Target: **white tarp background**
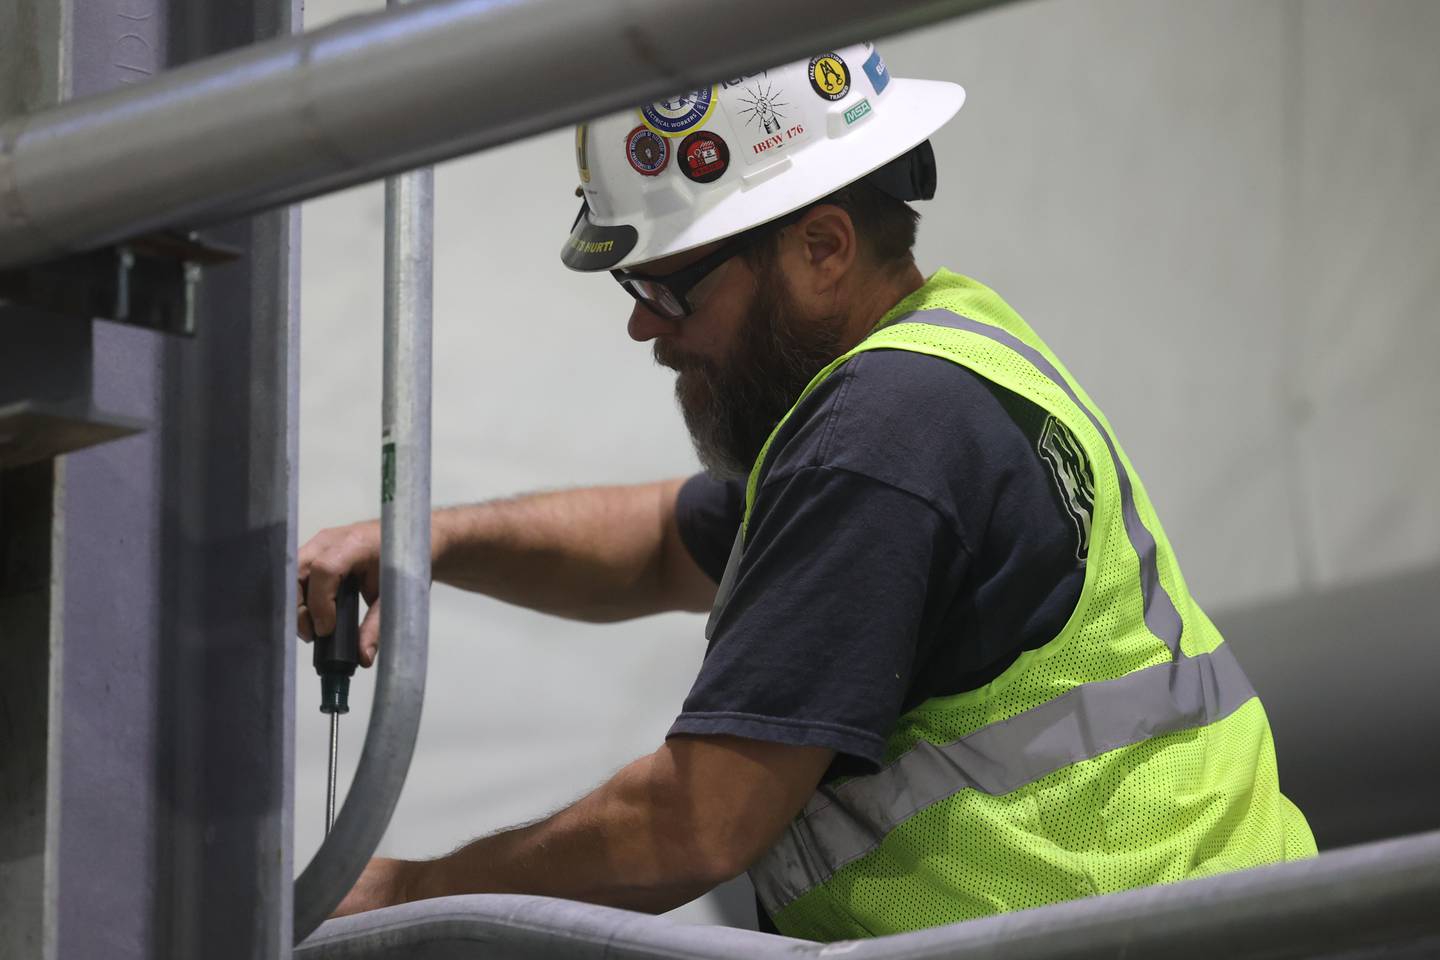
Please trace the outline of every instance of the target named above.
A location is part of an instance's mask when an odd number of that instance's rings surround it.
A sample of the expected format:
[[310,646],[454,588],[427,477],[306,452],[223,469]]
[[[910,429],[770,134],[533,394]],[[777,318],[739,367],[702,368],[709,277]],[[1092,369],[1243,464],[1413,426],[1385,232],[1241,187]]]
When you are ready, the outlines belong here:
[[[1440,561],[1440,393],[1433,368],[1440,354],[1440,8],[1432,1],[1036,0],[880,44],[894,74],[956,79],[970,91],[966,108],[936,139],[941,193],[922,208],[921,269],[948,266],[994,285],[1049,342],[1108,415],[1155,502],[1197,597],[1212,610],[1382,577]],[[630,300],[605,277],[569,274],[557,254],[576,207],[571,133],[561,131],[442,166],[437,173],[434,502],[449,505],[541,488],[645,480],[695,469],[671,396],[671,376],[624,334]],[[703,651],[701,617],[677,615],[606,627],[567,623],[438,586],[433,595],[429,685],[416,760],[382,853],[435,856],[477,835],[545,814],[595,785],[628,760],[655,748],[682,701]],[[378,512],[382,190],[373,185],[310,203],[304,208],[300,528],[303,535]],[[301,869],[321,841],[326,727],[305,650],[299,687],[295,865]],[[341,725],[345,779],[359,756],[372,677],[356,680],[357,709]],[[309,26],[364,9],[345,0],[309,3]],[[703,901],[681,915],[699,921],[716,915]]]

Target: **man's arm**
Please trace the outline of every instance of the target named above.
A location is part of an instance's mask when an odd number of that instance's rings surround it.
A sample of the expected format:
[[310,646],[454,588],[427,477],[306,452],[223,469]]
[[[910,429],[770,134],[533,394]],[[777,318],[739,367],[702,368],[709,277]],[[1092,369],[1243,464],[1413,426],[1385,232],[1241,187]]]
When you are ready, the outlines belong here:
[[516,893],[551,896],[656,913],[675,908],[742,872],[773,844],[814,791],[835,753],[827,748],[794,746],[732,737],[673,736],[655,753],[631,763],[592,793],[542,822],[483,838],[439,860],[417,862],[375,859],[337,910],[337,916],[413,900],[468,893]]
[[[591,622],[609,622],[671,610],[704,611],[713,600],[716,585],[699,569],[681,540],[676,520],[676,501],[683,478],[646,484],[589,488],[538,494],[438,510],[432,514],[432,576],[436,580],[539,611]],[[380,522],[370,521],[321,531],[302,547],[297,561],[300,605],[297,627],[301,636],[326,635],[334,629],[334,600],[341,579],[354,574],[370,607],[361,628],[361,660],[369,667],[378,645]]]
[[546,493],[436,511],[433,522],[434,579],[529,608],[590,622],[611,622],[676,609],[703,611],[712,603],[716,586],[695,565],[679,536],[675,506],[684,478],[637,485],[598,487]]

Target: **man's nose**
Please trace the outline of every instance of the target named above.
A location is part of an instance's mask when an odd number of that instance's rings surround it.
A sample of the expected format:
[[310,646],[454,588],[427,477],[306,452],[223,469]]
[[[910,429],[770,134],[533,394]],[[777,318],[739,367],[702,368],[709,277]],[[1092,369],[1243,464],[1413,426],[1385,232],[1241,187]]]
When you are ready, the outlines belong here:
[[642,305],[637,303],[632,311],[628,323],[628,335],[637,342],[645,342],[667,334],[673,334],[676,330],[676,322],[662,317]]

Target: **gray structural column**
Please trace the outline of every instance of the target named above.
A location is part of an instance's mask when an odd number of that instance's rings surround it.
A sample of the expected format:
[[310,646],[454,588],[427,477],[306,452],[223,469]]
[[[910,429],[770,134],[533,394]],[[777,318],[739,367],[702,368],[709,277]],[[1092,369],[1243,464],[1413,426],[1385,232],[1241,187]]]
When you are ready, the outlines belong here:
[[[50,761],[50,726],[59,716],[52,698],[52,679],[59,671],[59,655],[51,640],[51,607],[56,596],[50,576],[55,464],[51,459],[8,470],[0,457],[0,957],[53,957],[56,898],[51,835],[57,826],[54,797],[59,781]],[[42,334],[34,333],[39,316],[0,304],[0,406],[42,390],[46,398],[65,400],[90,393],[90,331],[85,323],[51,324]],[[50,106],[61,100],[69,51],[61,27],[68,5],[48,0],[17,0],[0,4],[0,118]],[[48,376],[36,376],[37,358],[57,359]]]
[[[298,464],[298,214],[282,210],[207,232],[206,238],[241,248],[243,259],[205,275],[194,341],[167,342],[162,457],[163,624],[159,668],[159,823],[155,909],[159,956],[289,957],[292,919],[292,843],[296,472]],[[290,0],[174,0],[171,35],[179,60],[197,59],[287,33],[299,26],[299,4]]]
[[[290,943],[290,780],[292,759],[295,346],[294,279],[295,221],[284,211],[215,229],[206,236],[242,248],[244,259],[207,274],[201,288],[197,335],[187,341],[104,323],[95,324],[93,372],[96,402],[151,423],[143,434],[57,461],[50,633],[53,653],[45,847],[44,957],[287,957]],[[77,96],[144,81],[168,65],[289,31],[294,8],[270,2],[90,0],[62,17],[70,63],[67,74]]]

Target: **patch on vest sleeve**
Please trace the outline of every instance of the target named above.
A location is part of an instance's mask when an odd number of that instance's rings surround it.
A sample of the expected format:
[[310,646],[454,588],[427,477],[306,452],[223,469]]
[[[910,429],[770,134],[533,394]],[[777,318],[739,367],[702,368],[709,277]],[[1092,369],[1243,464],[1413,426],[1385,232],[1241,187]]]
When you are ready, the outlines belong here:
[[1076,558],[1083,564],[1087,558],[1095,496],[1095,484],[1092,466],[1086,453],[1074,434],[1053,415],[1047,418],[1037,444],[1037,451],[1048,467],[1063,506],[1075,527],[1077,538]]

